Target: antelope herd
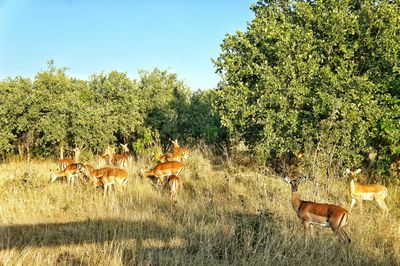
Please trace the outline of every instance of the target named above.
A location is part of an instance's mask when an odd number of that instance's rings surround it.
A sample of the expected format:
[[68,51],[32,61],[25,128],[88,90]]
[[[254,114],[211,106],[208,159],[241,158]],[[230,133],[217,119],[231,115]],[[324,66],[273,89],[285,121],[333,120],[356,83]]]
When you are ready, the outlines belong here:
[[[291,185],[291,202],[293,208],[304,227],[305,239],[307,243],[310,235],[312,235],[313,225],[318,225],[330,228],[338,238],[340,242],[348,246],[351,241],[344,229],[348,223],[349,215],[356,203],[359,203],[361,213],[363,212],[362,205],[362,201],[375,201],[381,209],[383,214],[387,215],[389,211],[384,199],[388,196],[388,189],[384,186],[377,184],[362,184],[358,183],[357,176],[361,173],[361,169],[354,170],[346,169],[345,175],[350,177],[350,188],[351,202],[349,211],[341,206],[330,204],[307,201],[300,199],[298,192],[299,184],[305,181],[307,177],[300,175],[295,176],[291,178],[287,176],[283,180]],[[74,159],[59,160],[59,171],[51,174],[51,182],[54,182],[57,178],[65,177],[69,184],[73,185],[75,178],[78,177],[85,182],[89,182],[95,186],[103,188],[103,197],[105,197],[111,187],[115,187],[119,190],[122,190],[128,182],[128,172],[125,170],[128,164],[132,159],[127,144],[121,144],[122,153],[118,154],[115,153],[115,148],[109,146],[99,157],[97,168],[90,164],[79,163],[79,156],[81,149],[77,148],[74,149]],[[180,147],[177,140],[173,140],[173,151],[159,156],[159,163],[147,170],[141,169],[139,176],[143,177],[154,177],[159,185],[164,183],[166,177],[170,191],[171,204],[175,207],[177,203],[177,194],[179,189],[182,189],[182,180],[180,174],[184,167],[189,151],[189,147]],[[391,171],[395,171],[400,172],[400,162],[391,163]],[[301,156],[295,155],[299,159],[304,155],[300,152]]]
[[[77,147],[74,150],[74,159],[62,159],[58,161],[59,171],[51,173],[51,183],[60,178],[66,178],[69,185],[73,185],[75,178],[79,177],[84,183],[94,184],[93,186],[103,188],[103,197],[106,197],[111,187],[115,187],[119,190],[122,190],[128,182],[128,173],[126,169],[130,161],[132,161],[132,157],[129,153],[129,149],[127,144],[120,144],[122,152],[118,154],[115,153],[115,147],[108,146],[103,153],[99,156],[97,169],[92,164],[84,163],[79,163],[79,157],[82,149]],[[164,184],[164,178],[168,178],[168,184],[170,189],[172,205],[175,206],[177,202],[177,194],[182,185],[181,179],[179,175],[183,168],[184,162],[188,157],[189,147],[180,147],[177,140],[173,140],[173,152],[162,155],[159,159],[159,163],[149,170],[146,171],[142,169],[140,173],[140,177],[147,177],[152,176],[156,178],[158,184]]]

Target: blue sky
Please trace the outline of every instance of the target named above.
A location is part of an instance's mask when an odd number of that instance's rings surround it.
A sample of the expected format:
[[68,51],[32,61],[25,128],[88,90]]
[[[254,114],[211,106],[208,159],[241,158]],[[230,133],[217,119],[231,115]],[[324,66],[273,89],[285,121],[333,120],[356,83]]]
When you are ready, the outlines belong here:
[[174,73],[194,90],[215,87],[219,79],[210,58],[217,58],[220,52],[220,45],[226,33],[232,34],[239,30],[244,31],[254,16],[249,6],[256,0],[168,0],[139,1],[66,0],[0,0],[0,78],[20,76],[33,78],[36,73],[47,68],[47,61],[53,59],[58,67],[68,67],[70,76],[87,80],[91,74],[114,70],[125,72],[132,78],[137,78],[139,69],[150,70],[156,67]]

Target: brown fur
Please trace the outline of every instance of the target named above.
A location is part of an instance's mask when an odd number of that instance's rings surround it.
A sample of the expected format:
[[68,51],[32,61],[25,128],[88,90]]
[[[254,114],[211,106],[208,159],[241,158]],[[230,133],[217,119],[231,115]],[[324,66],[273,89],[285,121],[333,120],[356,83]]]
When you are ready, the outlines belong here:
[[150,176],[154,176],[158,178],[159,182],[163,183],[163,178],[172,175],[178,175],[181,171],[183,167],[183,163],[176,161],[170,161],[168,162],[160,163],[151,170],[147,171],[142,171],[141,175],[144,177]]
[[291,200],[293,208],[302,222],[304,226],[304,231],[306,239],[307,240],[308,235],[312,234],[312,225],[317,224],[323,226],[330,227],[337,236],[342,243],[347,245],[351,242],[343,228],[347,225],[348,217],[348,211],[345,209],[339,206],[331,204],[324,204],[301,200],[297,192],[299,183],[303,182],[307,177],[301,177],[291,180],[287,177],[285,181],[291,184],[292,191],[292,195]]
[[384,201],[388,194],[388,189],[384,186],[377,184],[371,184],[363,185],[356,183],[358,174],[361,173],[361,169],[359,169],[352,171],[350,169],[346,169],[346,174],[351,177],[350,186],[350,191],[352,199],[350,210],[351,211],[355,204],[358,202],[360,206],[361,212],[363,212],[362,203],[363,200],[372,200],[376,201],[379,206],[386,215],[389,211],[385,202]]
[[74,182],[74,177],[78,175],[82,170],[83,169],[83,165],[78,163],[72,163],[74,164],[69,164],[64,170],[56,172],[51,174],[51,183],[52,183],[58,178],[62,177],[66,177],[68,182],[68,184],[69,182],[72,186]]

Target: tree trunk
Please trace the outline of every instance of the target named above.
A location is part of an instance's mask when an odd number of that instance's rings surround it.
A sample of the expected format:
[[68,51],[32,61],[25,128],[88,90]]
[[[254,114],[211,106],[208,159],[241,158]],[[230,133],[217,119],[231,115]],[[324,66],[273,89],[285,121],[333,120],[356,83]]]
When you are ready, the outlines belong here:
[[23,160],[24,156],[24,145],[21,143],[19,143],[18,146],[18,151],[20,159],[21,160]]
[[61,160],[64,159],[64,146],[62,145],[60,145],[60,158]]

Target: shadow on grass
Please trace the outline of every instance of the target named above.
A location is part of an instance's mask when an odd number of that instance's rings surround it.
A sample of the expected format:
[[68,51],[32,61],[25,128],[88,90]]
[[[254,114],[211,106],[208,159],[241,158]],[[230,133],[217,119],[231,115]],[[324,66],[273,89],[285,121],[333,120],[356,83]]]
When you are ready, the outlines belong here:
[[175,233],[173,229],[164,227],[152,221],[132,221],[116,219],[92,220],[89,219],[84,221],[61,223],[44,223],[40,224],[10,225],[0,227],[0,250],[9,249],[22,249],[28,247],[51,247],[65,245],[71,245],[87,243],[100,243],[108,241],[112,241],[136,239],[153,239],[166,240],[171,238]]
[[[290,225],[281,217],[266,210],[262,210],[258,213],[234,212],[226,212],[224,224],[230,224],[232,229],[226,230],[224,226],[217,226],[220,222],[218,216],[192,214],[192,223],[186,225],[179,231],[173,228],[162,226],[156,222],[144,220],[134,221],[115,219],[89,220],[64,223],[52,223],[17,225],[6,225],[0,227],[0,250],[13,249],[20,250],[31,247],[53,247],[92,243],[103,243],[109,241],[135,240],[134,245],[123,248],[122,261],[123,265],[151,264],[155,265],[178,264],[266,264],[281,265],[294,264],[301,261],[311,265],[341,265],[346,264],[359,265],[363,264],[376,265],[380,264],[395,265],[397,256],[388,254],[383,260],[378,258],[359,247],[354,241],[350,246],[350,261],[346,259],[332,232],[324,233],[324,228],[315,229],[322,232],[315,235],[308,248],[304,246],[302,226],[295,226],[290,230],[297,230],[292,234],[282,232],[283,227]],[[57,260],[67,264],[81,263],[81,258],[68,253],[62,253]],[[180,220],[187,216],[182,214],[177,217],[178,223],[183,224],[186,220]],[[181,239],[178,244],[169,244],[172,238]],[[206,227],[215,227],[210,230],[204,230],[200,224]],[[157,241],[165,242],[158,246]],[[395,247],[386,247],[394,251]],[[156,244],[151,245],[152,241]]]

